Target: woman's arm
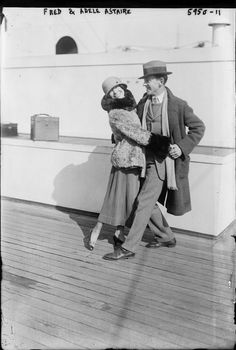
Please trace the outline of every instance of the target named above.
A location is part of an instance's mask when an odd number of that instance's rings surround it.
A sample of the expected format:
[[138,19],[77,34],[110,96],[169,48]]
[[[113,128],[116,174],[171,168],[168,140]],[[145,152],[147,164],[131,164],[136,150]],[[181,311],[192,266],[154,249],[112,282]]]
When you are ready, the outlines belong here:
[[120,132],[120,133],[141,145],[145,146],[149,144],[151,138],[151,134],[148,130],[142,129],[140,124],[134,123],[130,116],[130,112],[120,109],[114,109],[109,112],[109,120],[112,130]]

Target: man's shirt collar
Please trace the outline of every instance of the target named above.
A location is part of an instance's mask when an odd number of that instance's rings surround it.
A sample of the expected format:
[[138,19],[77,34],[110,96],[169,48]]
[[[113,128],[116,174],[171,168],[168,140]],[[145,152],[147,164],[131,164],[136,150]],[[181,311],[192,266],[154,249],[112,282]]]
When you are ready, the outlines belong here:
[[151,96],[152,103],[156,104],[161,103],[162,103],[164,97],[165,91],[164,91],[159,95],[155,95]]

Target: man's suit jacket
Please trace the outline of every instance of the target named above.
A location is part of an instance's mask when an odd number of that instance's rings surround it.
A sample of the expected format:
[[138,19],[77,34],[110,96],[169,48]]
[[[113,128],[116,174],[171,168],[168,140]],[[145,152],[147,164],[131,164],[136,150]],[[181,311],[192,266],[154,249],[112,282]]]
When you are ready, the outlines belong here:
[[[191,210],[191,204],[189,184],[188,178],[190,158],[189,155],[197,144],[199,143],[204,134],[205,128],[203,121],[194,114],[192,108],[188,106],[187,102],[173,95],[173,94],[166,86],[168,98],[168,116],[170,135],[172,144],[176,144],[182,149],[182,155],[175,160],[175,171],[178,190],[169,190],[165,187],[158,201],[167,207],[167,212],[176,215],[182,215]],[[137,113],[142,121],[144,105],[149,95],[144,94],[137,107]],[[186,133],[186,126],[188,130]]]

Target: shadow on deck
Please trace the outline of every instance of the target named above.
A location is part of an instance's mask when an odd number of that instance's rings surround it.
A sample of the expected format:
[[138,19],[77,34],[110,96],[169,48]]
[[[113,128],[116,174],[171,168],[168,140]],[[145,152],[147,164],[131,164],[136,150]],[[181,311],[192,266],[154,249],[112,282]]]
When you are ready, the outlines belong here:
[[176,233],[177,243],[176,248],[162,248],[154,250],[145,248],[146,242],[151,239],[150,232],[146,232],[134,259],[110,262],[102,259],[104,253],[112,251],[112,240],[113,228],[106,224],[93,252],[86,250],[83,244],[83,239],[96,222],[95,217],[38,205],[3,199],[2,204],[2,251],[3,269],[2,292],[2,343],[4,349],[101,349],[112,348],[137,349],[233,349],[235,332],[233,309],[233,291],[227,284],[233,267],[234,253],[233,227],[218,240],[213,240]]

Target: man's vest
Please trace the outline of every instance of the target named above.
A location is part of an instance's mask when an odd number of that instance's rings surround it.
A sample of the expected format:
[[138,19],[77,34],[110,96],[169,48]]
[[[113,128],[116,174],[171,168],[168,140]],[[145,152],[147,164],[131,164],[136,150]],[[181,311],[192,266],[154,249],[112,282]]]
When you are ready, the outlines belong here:
[[[162,110],[162,103],[154,104],[150,103],[149,106],[146,117],[146,120],[147,130],[155,134],[162,134],[162,128],[161,124],[162,120],[162,114],[161,116]],[[146,158],[147,162],[154,162],[154,155],[152,151],[148,150],[146,154]]]

